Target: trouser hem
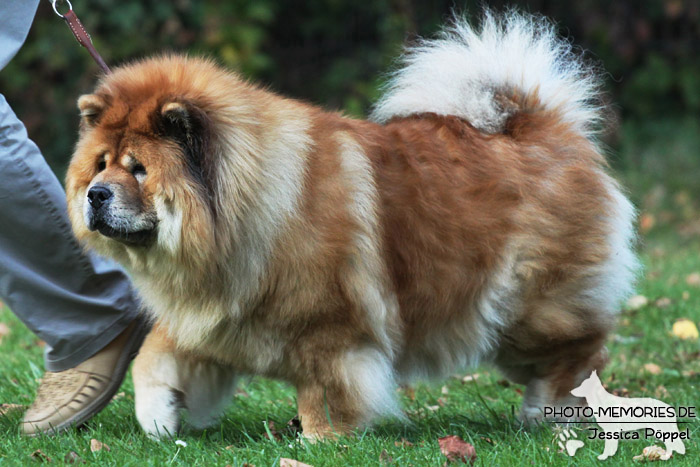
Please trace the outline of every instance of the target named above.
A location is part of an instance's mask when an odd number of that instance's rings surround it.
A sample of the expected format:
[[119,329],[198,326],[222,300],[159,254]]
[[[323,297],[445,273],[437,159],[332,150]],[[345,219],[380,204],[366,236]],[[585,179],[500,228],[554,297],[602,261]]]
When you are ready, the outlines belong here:
[[118,319],[102,331],[98,333],[85,344],[67,356],[52,359],[46,355],[44,359],[46,371],[57,372],[73,368],[96,354],[110,343],[134,321],[139,318],[139,313],[137,309],[134,312]]

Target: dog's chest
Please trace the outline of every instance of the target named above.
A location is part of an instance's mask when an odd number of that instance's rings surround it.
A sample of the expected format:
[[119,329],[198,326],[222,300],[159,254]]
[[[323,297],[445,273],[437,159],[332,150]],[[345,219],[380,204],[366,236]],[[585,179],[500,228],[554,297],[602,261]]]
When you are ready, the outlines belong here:
[[213,360],[232,367],[239,371],[246,373],[278,376],[282,363],[286,341],[284,336],[259,319],[244,318],[226,309],[193,311],[190,307],[185,306],[178,310],[171,308],[165,312],[157,313],[159,323],[165,326],[179,349],[195,356],[209,360]]
[[259,374],[271,377],[279,377],[284,364],[285,349],[287,342],[283,334],[258,321],[245,319],[243,320],[224,320],[219,327],[206,337],[200,346],[193,350],[204,353],[209,357],[230,365],[239,371],[252,374]]

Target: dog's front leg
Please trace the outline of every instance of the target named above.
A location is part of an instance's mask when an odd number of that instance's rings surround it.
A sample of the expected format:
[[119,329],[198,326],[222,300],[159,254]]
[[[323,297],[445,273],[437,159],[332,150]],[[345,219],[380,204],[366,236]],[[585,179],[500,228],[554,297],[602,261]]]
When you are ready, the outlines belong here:
[[167,436],[174,436],[180,426],[180,409],[183,408],[184,396],[174,344],[166,334],[164,329],[156,324],[145,340],[138,355],[135,360],[133,368],[133,376],[135,395],[136,416],[143,430],[151,437],[160,438]]

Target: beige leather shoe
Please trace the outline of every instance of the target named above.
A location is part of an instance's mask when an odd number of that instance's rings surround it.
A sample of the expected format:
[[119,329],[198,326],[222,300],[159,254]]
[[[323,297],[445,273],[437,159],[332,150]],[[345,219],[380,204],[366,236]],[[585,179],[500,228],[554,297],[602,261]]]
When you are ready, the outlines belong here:
[[39,386],[36,399],[25,414],[22,423],[22,432],[32,437],[41,434],[56,434],[75,426],[79,426],[95,415],[107,405],[122,383],[130,362],[137,352],[149,327],[138,318],[109,344],[95,355],[74,368],[58,372],[46,372]]

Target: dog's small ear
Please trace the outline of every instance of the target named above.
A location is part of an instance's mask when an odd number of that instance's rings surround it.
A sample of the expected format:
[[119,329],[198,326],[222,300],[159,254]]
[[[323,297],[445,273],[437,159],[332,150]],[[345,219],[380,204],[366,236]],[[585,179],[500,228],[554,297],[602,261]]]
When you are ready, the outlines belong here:
[[160,108],[160,116],[157,126],[162,134],[175,140],[184,146],[186,150],[192,153],[191,156],[201,156],[205,148],[208,138],[209,124],[209,120],[205,112],[194,104],[187,102],[174,100],[164,103]]
[[187,104],[180,102],[167,102],[161,107],[160,111],[163,123],[162,128],[168,136],[175,137],[176,139],[187,138],[194,130],[193,125],[192,116]]
[[102,97],[94,94],[90,94],[86,95],[82,95],[78,100],[78,107],[80,111],[81,123],[89,127],[95,126],[100,116],[106,105]]
[[207,186],[210,182],[209,172],[211,166],[208,153],[209,148],[211,124],[207,114],[197,105],[189,101],[173,99],[167,101],[161,105],[156,113],[155,127],[160,134],[177,142],[183,150],[190,171],[200,182]]

